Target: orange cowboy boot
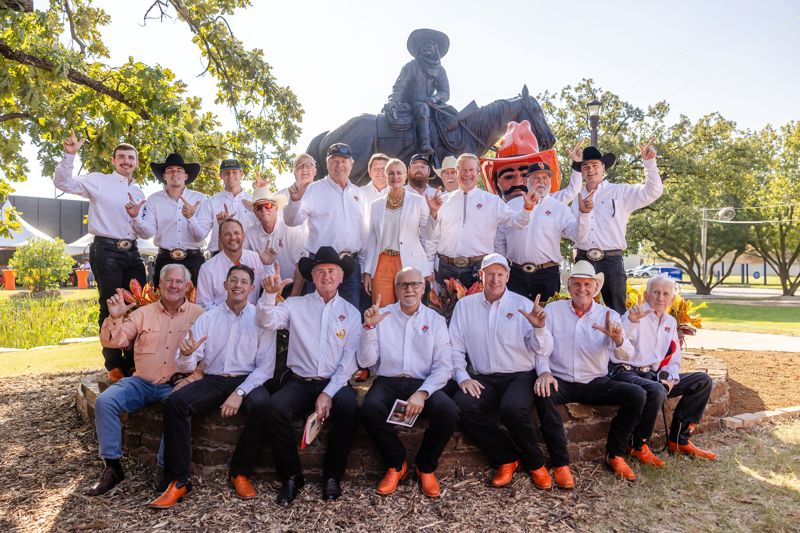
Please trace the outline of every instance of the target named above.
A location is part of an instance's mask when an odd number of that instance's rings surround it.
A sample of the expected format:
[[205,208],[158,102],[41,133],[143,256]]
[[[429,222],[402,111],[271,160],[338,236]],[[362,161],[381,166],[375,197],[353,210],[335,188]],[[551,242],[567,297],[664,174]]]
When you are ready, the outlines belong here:
[[666,466],[665,462],[653,453],[646,443],[642,445],[641,449],[637,450],[633,448],[628,449],[629,454],[643,464],[658,468],[662,468]]
[[717,456],[715,453],[700,449],[691,442],[687,440],[687,444],[679,444],[672,441],[668,441],[668,449],[671,453],[688,455],[694,457],[712,460],[716,460]]
[[243,475],[238,475],[236,476],[229,476],[229,481],[236,493],[237,497],[244,500],[251,499],[256,497],[256,491],[248,477]]
[[502,487],[510,483],[512,480],[514,472],[518,469],[520,464],[518,460],[513,462],[500,465],[491,481],[491,486],[496,487]]
[[180,482],[173,480],[168,486],[165,492],[157,498],[152,501],[148,504],[149,507],[155,509],[167,509],[172,507],[183,500],[191,493],[192,489],[190,481]]
[[616,456],[612,458],[607,456],[606,459],[606,463],[616,476],[631,481],[635,481],[636,477],[633,471],[624,459],[620,456]]
[[108,371],[107,376],[110,383],[115,383],[119,381],[125,377],[121,369],[116,367]]
[[424,473],[417,469],[416,472],[421,489],[424,495],[431,498],[438,498],[440,495],[440,486],[434,472],[428,473]]
[[575,483],[569,465],[565,465],[563,466],[555,467],[553,470],[555,481],[557,487],[563,489],[575,489]]
[[389,468],[382,479],[379,483],[376,492],[381,495],[389,495],[395,492],[400,481],[402,481],[406,479],[408,475],[408,467],[406,462],[404,461],[400,470],[393,468]]
[[535,487],[541,490],[549,490],[552,486],[552,479],[546,467],[543,466],[535,470],[531,470],[530,474]]

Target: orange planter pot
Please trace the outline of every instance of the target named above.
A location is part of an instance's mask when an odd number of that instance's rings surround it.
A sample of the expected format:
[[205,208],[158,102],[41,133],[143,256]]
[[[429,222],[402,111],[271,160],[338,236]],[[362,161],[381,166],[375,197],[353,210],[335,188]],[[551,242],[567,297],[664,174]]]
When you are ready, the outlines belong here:
[[88,282],[88,276],[90,271],[81,269],[74,270],[77,280],[77,289],[89,289]]
[[5,290],[16,290],[15,279],[15,271],[11,269],[2,269],[3,283]]

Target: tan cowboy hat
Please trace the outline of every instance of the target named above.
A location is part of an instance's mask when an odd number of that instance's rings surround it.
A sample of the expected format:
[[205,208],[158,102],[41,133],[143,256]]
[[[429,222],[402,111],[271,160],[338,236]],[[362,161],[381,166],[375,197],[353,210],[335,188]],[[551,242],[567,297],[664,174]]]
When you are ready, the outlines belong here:
[[604,283],[604,273],[597,273],[591,263],[585,260],[580,260],[574,264],[570,273],[569,278],[592,278],[596,280],[597,284],[597,289],[594,295],[595,296],[600,293],[600,291]]
[[253,200],[251,201],[246,199],[242,200],[243,205],[250,211],[254,211],[253,205],[256,203],[266,201],[271,201],[277,205],[279,211],[289,202],[285,195],[272,192],[266,187],[255,188],[253,195]]
[[437,176],[442,177],[441,172],[446,169],[456,169],[456,165],[457,159],[453,156],[447,156],[443,159],[441,168],[438,169],[434,168],[434,172],[435,172]]

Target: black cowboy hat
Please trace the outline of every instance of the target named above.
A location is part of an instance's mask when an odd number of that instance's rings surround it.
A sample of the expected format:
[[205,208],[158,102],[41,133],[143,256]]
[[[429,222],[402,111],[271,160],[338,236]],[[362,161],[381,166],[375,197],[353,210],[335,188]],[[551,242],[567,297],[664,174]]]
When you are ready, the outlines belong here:
[[170,166],[179,166],[183,168],[189,176],[185,184],[188,185],[196,179],[200,171],[200,165],[197,163],[185,163],[183,158],[180,154],[172,153],[166,159],[164,163],[151,162],[150,164],[151,170],[161,183],[165,183],[163,175],[166,168]]
[[442,32],[430,29],[415,29],[410,35],[407,41],[407,48],[411,55],[416,57],[420,46],[423,42],[430,40],[434,41],[439,49],[440,57],[444,57],[448,52],[450,44],[449,37]]
[[298,268],[302,276],[308,281],[312,281],[311,273],[314,266],[321,264],[333,264],[341,267],[344,272],[344,278],[350,277],[355,268],[355,262],[351,255],[340,257],[339,253],[332,247],[328,246],[321,246],[315,255],[314,259],[307,257],[302,257],[298,262]]
[[572,168],[580,173],[582,162],[592,160],[598,160],[602,162],[606,169],[607,169],[614,165],[616,158],[615,154],[609,152],[603,155],[595,146],[589,146],[583,150],[583,160],[579,162],[572,162]]

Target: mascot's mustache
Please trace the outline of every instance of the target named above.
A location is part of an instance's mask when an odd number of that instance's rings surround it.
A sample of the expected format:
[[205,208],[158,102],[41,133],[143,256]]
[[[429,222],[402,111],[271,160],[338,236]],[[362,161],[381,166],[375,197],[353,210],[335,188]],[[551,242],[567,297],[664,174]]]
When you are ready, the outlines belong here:
[[528,190],[527,186],[523,185],[515,185],[511,187],[507,190],[505,192],[504,190],[502,195],[504,198],[512,195],[514,191],[521,191],[523,194],[528,192]]

